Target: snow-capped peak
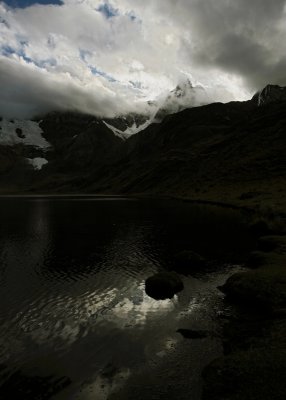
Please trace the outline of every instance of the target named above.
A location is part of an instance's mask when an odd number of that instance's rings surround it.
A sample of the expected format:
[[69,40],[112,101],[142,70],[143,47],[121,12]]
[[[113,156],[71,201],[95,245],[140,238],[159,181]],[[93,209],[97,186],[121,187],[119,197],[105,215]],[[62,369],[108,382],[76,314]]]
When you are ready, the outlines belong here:
[[185,97],[188,93],[188,92],[194,88],[189,78],[188,80],[183,81],[176,86],[170,93],[171,94],[167,97],[170,97],[172,96],[178,98]]
[[120,137],[125,140],[146,128],[151,124],[161,122],[167,115],[176,113],[185,109],[209,103],[209,98],[204,88],[199,85],[194,86],[189,78],[183,78],[176,86],[176,87],[166,94],[160,96],[156,99],[147,103],[150,108],[150,112],[149,117],[131,115],[126,117],[121,117],[118,119],[113,120],[103,121],[108,128],[112,130],[115,135]]
[[191,79],[185,79],[178,83],[176,87],[162,100],[157,102],[160,104],[154,118],[154,122],[159,122],[167,115],[176,113],[185,109],[198,106],[209,103],[209,98],[207,93],[203,87],[199,85],[194,86],[190,80]]

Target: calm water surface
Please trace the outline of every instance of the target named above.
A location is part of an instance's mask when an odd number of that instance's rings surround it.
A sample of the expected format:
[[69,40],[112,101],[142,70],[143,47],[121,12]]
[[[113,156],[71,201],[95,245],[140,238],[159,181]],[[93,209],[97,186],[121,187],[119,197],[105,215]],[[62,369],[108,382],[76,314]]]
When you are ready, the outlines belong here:
[[[222,353],[219,336],[219,317],[225,311],[222,296],[216,287],[221,284],[238,268],[252,244],[246,229],[244,216],[237,211],[170,201],[154,201],[113,198],[1,198],[0,206],[0,399],[68,399],[87,400],[159,398],[199,400],[201,391],[201,370],[211,360]],[[144,280],[157,271],[172,269],[174,253],[185,249],[197,251],[210,260],[210,268],[187,277],[182,276],[186,288],[171,300],[157,301],[148,297],[144,290]],[[208,329],[211,337],[201,340],[185,340],[175,331],[179,328]]]

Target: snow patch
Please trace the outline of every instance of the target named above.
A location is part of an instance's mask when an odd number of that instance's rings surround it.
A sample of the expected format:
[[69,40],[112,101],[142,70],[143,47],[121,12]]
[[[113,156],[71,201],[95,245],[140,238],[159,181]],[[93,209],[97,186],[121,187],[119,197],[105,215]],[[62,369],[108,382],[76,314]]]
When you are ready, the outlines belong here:
[[114,127],[103,120],[103,122],[107,127],[107,128],[111,130],[115,135],[116,136],[120,137],[123,140],[127,139],[124,136],[124,132],[123,132],[120,130]]
[[39,125],[40,122],[38,122],[27,120],[12,120],[2,119],[0,122],[0,145],[5,145],[12,146],[16,144],[21,144],[28,145],[43,149],[47,149],[52,146],[48,142],[42,135],[43,132]]
[[125,140],[129,138],[133,135],[147,128],[153,121],[153,119],[151,118],[141,125],[139,126],[137,126],[135,122],[134,122],[132,126],[125,129],[125,131],[122,131],[109,124],[104,121],[103,122],[115,135],[119,137],[123,140]]
[[[172,91],[162,95],[153,101],[148,103],[150,107],[149,119],[139,126],[134,122],[132,126],[128,127],[123,131],[120,130],[104,122],[107,127],[112,130],[115,135],[120,137],[125,140],[145,129],[153,123],[159,123],[168,115],[176,113],[185,109],[203,105],[211,102],[206,90],[203,86],[199,84],[193,85],[190,79],[186,79],[185,76],[182,80]],[[122,118],[126,120],[126,116]]]
[[137,126],[135,122],[131,127],[128,127],[123,133],[126,138],[127,138],[145,129],[151,124],[152,124],[153,120],[152,117],[150,120],[149,118],[146,122],[141,125]]
[[43,166],[47,164],[48,162],[45,158],[37,157],[32,159],[28,158],[27,159],[30,165],[31,164],[35,170],[41,170]]

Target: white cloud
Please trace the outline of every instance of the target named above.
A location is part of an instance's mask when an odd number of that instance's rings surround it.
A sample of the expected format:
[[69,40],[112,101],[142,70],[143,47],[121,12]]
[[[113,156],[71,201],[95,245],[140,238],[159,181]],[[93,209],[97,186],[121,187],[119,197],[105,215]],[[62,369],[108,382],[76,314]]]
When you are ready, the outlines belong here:
[[51,6],[36,5],[23,9],[12,9],[0,2],[0,73],[1,94],[0,103],[0,112],[21,117],[54,109],[75,109],[107,117],[131,111],[146,112],[145,100],[150,100],[174,88],[184,74],[207,88],[210,100],[246,99],[258,86],[271,81],[286,83],[285,68],[285,46],[280,37],[285,32],[283,8],[285,1],[277,0],[277,7],[270,7],[266,0],[254,0],[251,4],[245,0],[176,0],[147,0],[141,1],[125,0],[66,0],[62,6]]

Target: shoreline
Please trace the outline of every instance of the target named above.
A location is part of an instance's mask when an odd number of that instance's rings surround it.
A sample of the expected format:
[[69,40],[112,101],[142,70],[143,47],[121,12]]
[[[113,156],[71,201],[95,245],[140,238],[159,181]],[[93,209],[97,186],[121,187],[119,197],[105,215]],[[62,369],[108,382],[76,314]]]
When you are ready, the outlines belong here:
[[225,301],[231,305],[236,314],[225,323],[223,328],[224,356],[215,360],[203,370],[204,383],[202,400],[220,400],[224,399],[231,400],[281,400],[286,398],[285,376],[286,366],[286,235],[272,235],[270,236],[261,236],[258,242],[259,251],[254,252],[247,265],[248,270],[232,275],[220,289],[225,295]]
[[[127,199],[131,198],[134,199],[167,200],[173,200],[191,203],[200,204],[213,205],[228,208],[247,211],[247,212],[259,214],[263,214],[266,212],[260,209],[262,200],[257,204],[252,204],[244,200],[239,199],[233,200],[234,199],[224,200],[217,196],[207,196],[204,198],[200,197],[173,195],[174,194],[147,193],[119,193],[115,194],[110,192],[106,193],[99,193],[83,192],[79,193],[71,192],[37,192],[37,193],[26,191],[21,192],[0,192],[0,198],[58,198],[56,197],[65,198],[63,197],[70,198],[70,197],[77,198],[122,198]],[[268,213],[271,212],[286,219],[286,201],[284,208],[279,210],[275,207],[268,209]]]
[[[206,199],[166,195],[157,195],[136,193],[134,194],[128,194],[90,193],[38,193],[34,194],[30,193],[22,193],[16,194],[12,193],[2,194],[0,192],[0,199],[19,198],[56,198],[79,198],[77,199],[91,198],[100,199],[109,198],[129,200],[167,200],[178,201],[187,203],[207,205],[214,206],[236,210],[240,210],[250,214],[262,217],[266,217],[261,210],[254,208],[256,207],[240,204],[236,204],[233,202],[228,202],[217,200]],[[272,210],[275,217],[280,217],[286,220],[286,212]]]

